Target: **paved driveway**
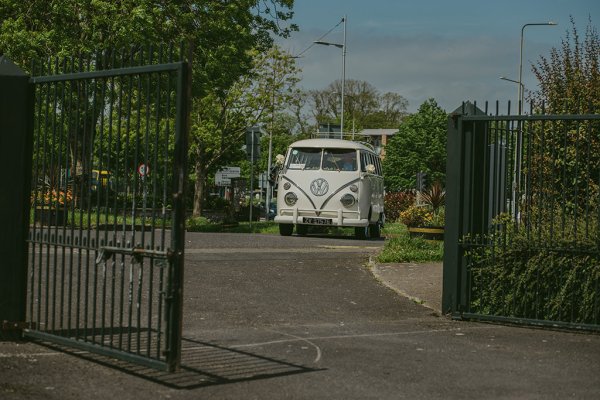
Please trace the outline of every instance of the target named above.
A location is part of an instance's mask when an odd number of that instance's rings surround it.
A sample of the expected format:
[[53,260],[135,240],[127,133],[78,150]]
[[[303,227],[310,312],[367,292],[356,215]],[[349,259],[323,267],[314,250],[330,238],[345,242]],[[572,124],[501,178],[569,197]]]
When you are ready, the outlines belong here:
[[[103,399],[109,398],[238,399],[531,399],[597,398],[600,388],[600,336],[452,321],[393,292],[375,279],[367,266],[368,259],[384,242],[341,238],[222,234],[188,234],[186,256],[183,361],[182,371],[176,374],[165,374],[82,353],[70,354],[32,344],[0,343],[0,398]],[[88,362],[88,357],[104,362],[110,366]]]

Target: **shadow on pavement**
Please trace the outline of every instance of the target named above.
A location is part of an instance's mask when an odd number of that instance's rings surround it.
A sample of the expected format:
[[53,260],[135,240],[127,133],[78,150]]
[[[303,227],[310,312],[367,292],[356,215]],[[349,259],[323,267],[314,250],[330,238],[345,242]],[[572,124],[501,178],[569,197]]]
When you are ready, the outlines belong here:
[[310,368],[280,360],[225,347],[214,344],[183,338],[182,343],[182,356],[181,367],[178,372],[170,373],[130,363],[101,355],[85,352],[79,352],[69,348],[48,343],[39,343],[49,348],[112,368],[171,388],[187,390],[210,386],[265,379],[323,370]]

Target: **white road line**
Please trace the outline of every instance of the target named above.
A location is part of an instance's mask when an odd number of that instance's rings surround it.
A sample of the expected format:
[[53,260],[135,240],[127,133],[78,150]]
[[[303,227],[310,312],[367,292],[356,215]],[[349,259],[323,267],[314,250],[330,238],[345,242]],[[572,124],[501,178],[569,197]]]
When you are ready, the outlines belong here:
[[382,246],[316,246],[318,247],[304,248],[202,248],[185,248],[185,254],[209,254],[232,253],[313,253],[317,251],[326,252],[353,252],[374,251],[379,250]]
[[[376,337],[395,336],[400,336],[421,334],[438,333],[458,331],[465,332],[472,330],[488,329],[497,328],[497,326],[494,327],[490,326],[483,326],[481,327],[474,327],[466,329],[462,328],[440,329],[416,331],[398,332],[369,333],[345,335],[319,336],[307,337],[305,338],[299,337],[289,334],[285,334],[285,335],[293,337],[293,339],[284,339],[253,343],[244,344],[229,346],[231,348],[256,347],[267,345],[303,341],[313,344],[309,341],[320,340],[344,339]],[[283,334],[285,333],[270,330],[269,331]]]

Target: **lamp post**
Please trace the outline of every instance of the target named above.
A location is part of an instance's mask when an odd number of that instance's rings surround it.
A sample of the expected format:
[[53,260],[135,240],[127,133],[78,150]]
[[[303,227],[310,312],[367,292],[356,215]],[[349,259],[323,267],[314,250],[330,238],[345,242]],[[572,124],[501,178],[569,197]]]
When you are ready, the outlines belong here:
[[522,78],[522,67],[523,51],[524,35],[524,31],[527,26],[555,26],[558,24],[552,21],[541,23],[528,23],[523,25],[521,29],[520,44],[520,51],[519,74],[519,79],[517,83],[519,84],[518,93],[518,103],[519,101],[518,110],[518,114],[521,115],[523,98],[523,92],[522,87],[523,89]]
[[[514,152],[513,190],[512,212],[517,222],[519,220],[518,199],[521,182],[520,176],[521,172],[522,156],[521,152],[523,140],[522,120],[518,120],[517,134]],[[525,28],[529,26],[554,26],[558,24],[552,21],[537,23],[527,23],[523,25],[521,29],[520,42],[519,71],[518,86],[518,115],[520,116],[522,113],[524,97],[524,86],[522,82],[523,53],[524,35]]]
[[321,41],[314,41],[315,44],[330,46],[334,46],[338,48],[342,49],[342,77],[341,100],[341,109],[340,128],[340,132],[341,138],[343,138],[344,126],[344,102],[345,80],[345,76],[346,42],[346,25],[347,17],[345,16],[341,19],[344,25],[343,32],[343,44]]
[[[516,140],[516,144],[513,155],[515,161],[513,167],[513,174],[511,206],[511,212],[517,220],[516,202],[517,196],[517,190],[519,183],[520,170],[521,158],[520,149],[522,137],[522,133],[520,127],[520,121]],[[520,82],[500,75],[499,79],[507,81],[518,84],[520,89],[519,91],[519,95],[521,97],[524,91],[524,85]],[[519,96],[518,105],[519,115],[521,114],[521,99]]]

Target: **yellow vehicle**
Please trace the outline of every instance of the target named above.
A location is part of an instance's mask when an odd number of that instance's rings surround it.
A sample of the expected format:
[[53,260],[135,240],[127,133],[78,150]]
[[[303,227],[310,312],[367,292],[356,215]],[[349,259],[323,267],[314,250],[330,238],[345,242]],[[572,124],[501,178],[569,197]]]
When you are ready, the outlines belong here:
[[92,191],[97,191],[101,187],[105,189],[109,188],[112,175],[110,171],[106,170],[91,170],[90,186]]

